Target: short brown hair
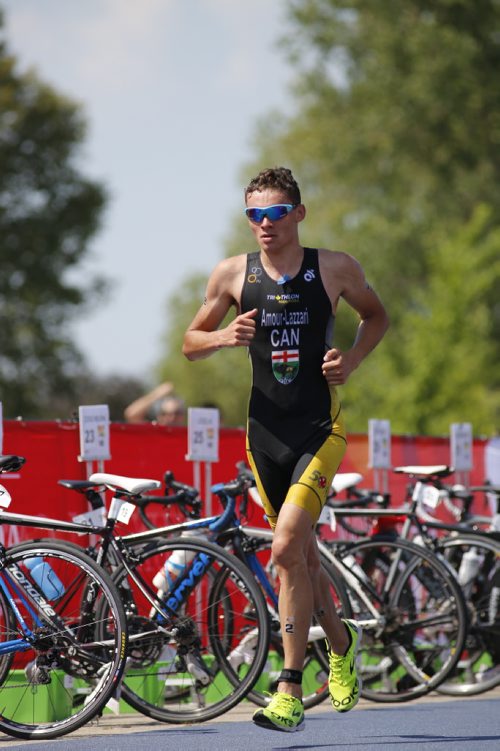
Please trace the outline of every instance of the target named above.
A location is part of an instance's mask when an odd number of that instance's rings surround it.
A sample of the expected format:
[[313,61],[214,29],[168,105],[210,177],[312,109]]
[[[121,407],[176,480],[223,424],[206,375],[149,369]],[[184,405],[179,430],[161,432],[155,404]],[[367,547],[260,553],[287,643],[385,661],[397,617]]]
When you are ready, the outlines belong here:
[[269,188],[277,189],[286,194],[292,203],[296,205],[301,203],[301,196],[299,187],[292,174],[290,169],[282,167],[275,167],[263,170],[255,177],[252,179],[244,191],[245,202],[251,193]]

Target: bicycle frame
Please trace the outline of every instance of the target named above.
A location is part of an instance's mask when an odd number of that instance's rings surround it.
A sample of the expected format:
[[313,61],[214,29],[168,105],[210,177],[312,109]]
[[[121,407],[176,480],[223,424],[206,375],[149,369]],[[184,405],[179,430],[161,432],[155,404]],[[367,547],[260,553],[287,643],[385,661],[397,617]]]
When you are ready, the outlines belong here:
[[[5,547],[0,544],[0,588],[4,595],[19,627],[24,637],[0,642],[0,655],[13,654],[27,651],[35,647],[40,636],[35,633],[27,624],[15,600],[16,596],[31,618],[36,629],[48,628],[66,638],[74,647],[76,655],[80,650],[78,643],[72,630],[56,612],[38,585],[28,580],[19,566],[15,563],[10,563],[9,568],[5,567]],[[104,640],[85,642],[86,649],[95,647],[98,651],[109,643]],[[83,615],[87,612],[92,612],[92,606],[95,600],[89,590],[85,603]],[[103,660],[95,654],[94,658],[98,664],[103,664]],[[86,622],[84,616],[82,626],[92,625],[92,621]],[[94,595],[98,593],[95,589]]]
[[[165,606],[137,572],[128,565],[126,548],[160,537],[206,529],[215,540],[222,531],[237,528],[244,534],[267,540],[272,539],[272,531],[268,529],[241,525],[235,513],[236,497],[226,496],[227,504],[222,514],[197,520],[193,520],[121,536],[114,535],[114,527],[124,501],[119,492],[113,498],[119,502],[111,505],[106,525],[83,524],[44,517],[39,517],[8,512],[2,513],[1,521],[10,524],[41,528],[87,536],[95,535],[103,541],[99,549],[97,562],[101,564],[111,548],[119,564],[123,565],[128,574],[160,617],[168,621],[176,612],[165,613]],[[331,553],[327,546],[318,541],[320,552],[330,563],[350,588],[354,591],[373,618],[360,624],[383,631],[384,626],[383,619],[373,604],[374,592],[366,593],[366,586],[347,565]],[[258,578],[277,612],[277,598],[256,555],[245,553],[247,563]],[[321,627],[313,627],[312,638],[324,638],[324,633]],[[371,512],[375,515],[394,515],[394,510],[375,509]],[[140,639],[142,635],[130,635],[130,642]],[[221,489],[221,485],[212,487],[213,492]],[[394,577],[398,567],[393,564]]]
[[[71,638],[72,633],[45,598],[41,590],[27,579],[19,567],[15,564],[11,564],[10,571],[4,567],[0,568],[0,587],[6,598],[25,638],[0,642],[0,654],[7,654],[30,649],[35,641],[35,634],[27,625],[10,590],[12,590],[25,606],[37,627],[41,627],[46,623],[54,627]],[[0,556],[4,557],[5,549],[0,547]],[[43,613],[43,618],[39,617],[37,611]]]
[[[268,541],[272,540],[273,534],[270,529],[248,526],[240,523],[235,513],[235,499],[229,496],[226,507],[222,515],[208,517],[197,520],[182,522],[172,525],[142,532],[134,533],[125,537],[128,542],[140,542],[167,534],[186,532],[202,529],[206,529],[210,532],[215,533],[220,529],[228,527],[228,531],[238,530],[247,537]],[[360,623],[363,625],[373,627],[377,626],[382,630],[384,626],[383,619],[372,602],[373,593],[368,594],[360,583],[359,579],[351,572],[349,568],[335,557],[324,544],[318,541],[320,552],[334,567],[341,577],[353,590],[373,616],[372,620]],[[244,552],[245,560],[263,587],[274,607],[277,615],[278,601],[276,594],[271,586],[260,561],[255,554]],[[325,634],[321,626],[312,626],[309,633],[311,640],[325,638]],[[222,538],[225,533],[221,532]]]
[[[102,526],[59,520],[48,517],[38,517],[8,512],[3,513],[0,519],[1,523],[38,528],[77,534],[81,536],[95,535],[102,540],[102,544],[99,548],[96,562],[101,565],[106,561],[110,550],[115,555],[114,565],[123,565],[127,573],[153,608],[167,621],[175,615],[175,611],[169,608],[169,618],[165,610],[165,606],[137,572],[131,568],[127,560],[126,543],[129,539],[134,542],[134,535],[121,537],[114,534],[115,514],[110,511],[107,523]],[[170,527],[163,530],[157,530],[154,534],[142,533],[143,537],[138,542],[160,536],[163,531],[171,533]],[[56,615],[48,602],[46,615]],[[131,635],[129,641],[141,639],[143,635]],[[4,592],[11,605],[12,599],[8,592]],[[41,600],[45,601],[40,593],[37,593]],[[41,602],[36,601],[37,606],[41,607]],[[194,587],[200,577],[193,582]],[[65,629],[64,623],[59,627]],[[3,588],[0,576],[0,584]],[[181,586],[179,581],[177,587]],[[19,572],[23,578],[23,573]]]
[[[5,571],[4,569],[0,575],[0,586],[13,612],[20,627],[26,638],[20,639],[10,640],[0,643],[0,654],[7,654],[30,649],[32,640],[34,635],[32,631],[27,625],[7,585],[4,580]],[[23,596],[19,587],[14,587],[12,580],[10,584],[12,588],[16,590],[17,595],[22,599],[23,603],[30,612],[38,626],[42,626],[42,622]],[[42,608],[46,606],[50,607],[48,603],[41,598],[42,602],[40,604]]]

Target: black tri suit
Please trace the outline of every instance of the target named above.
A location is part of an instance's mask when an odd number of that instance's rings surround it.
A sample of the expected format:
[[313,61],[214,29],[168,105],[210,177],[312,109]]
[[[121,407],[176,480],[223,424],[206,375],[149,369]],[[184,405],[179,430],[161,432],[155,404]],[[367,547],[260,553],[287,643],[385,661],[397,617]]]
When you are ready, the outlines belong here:
[[325,352],[331,348],[334,319],[330,301],[320,275],[317,249],[304,248],[304,257],[299,273],[292,279],[276,281],[268,276],[261,262],[259,252],[249,254],[241,299],[241,313],[257,308],[256,333],[249,347],[253,378],[248,410],[247,449],[249,462],[255,474],[258,488],[271,526],[275,526],[278,513],[284,502],[291,502],[307,510],[315,524],[326,500],[328,489],[346,450],[346,437],[337,390],[327,383],[321,368]]

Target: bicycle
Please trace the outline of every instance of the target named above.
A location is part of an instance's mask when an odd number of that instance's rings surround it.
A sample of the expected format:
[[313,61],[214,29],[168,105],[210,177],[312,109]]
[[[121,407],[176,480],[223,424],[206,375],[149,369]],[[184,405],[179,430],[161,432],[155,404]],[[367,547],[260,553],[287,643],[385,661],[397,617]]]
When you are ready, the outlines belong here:
[[[278,611],[277,581],[270,557],[272,534],[269,529],[244,525],[241,520],[245,518],[248,501],[248,491],[254,481],[250,474],[241,468],[238,477],[230,483],[219,483],[211,488],[212,493],[218,497],[224,509],[223,514],[209,517],[201,517],[201,505],[197,489],[175,480],[171,472],[164,473],[165,495],[161,496],[144,494],[137,504],[143,523],[154,533],[190,534],[203,532],[218,544],[227,548],[252,572],[266,599],[271,627],[271,643],[265,667],[256,685],[245,697],[262,707],[270,701],[270,694],[277,689],[276,681],[283,666],[283,658]],[[328,658],[322,646],[325,634],[319,625],[313,625],[310,630],[304,673],[304,704],[306,708],[316,705],[328,697]],[[226,656],[233,669],[240,669],[253,660],[255,632],[250,631],[238,646]],[[339,611],[343,613],[348,606],[348,599],[344,588],[328,562],[323,564],[329,581],[330,592]],[[154,509],[162,509],[167,512],[173,506],[180,509],[182,516],[191,520],[157,528]],[[128,541],[144,539],[145,534],[141,532],[127,536]],[[86,487],[82,488],[91,503],[95,487]],[[71,481],[62,481],[66,487],[71,487]]]
[[[365,687],[361,690],[364,697],[377,701],[405,701],[427,693],[445,679],[458,659],[455,650],[463,644],[466,631],[466,613],[462,593],[450,571],[433,555],[410,543],[390,541],[381,551],[381,542],[369,540],[359,545],[344,542],[332,552],[329,546],[319,543],[322,560],[329,571],[330,580],[335,582],[336,601],[340,606],[342,615],[360,620],[366,636],[361,648],[361,674]],[[309,639],[314,645],[314,658],[319,666],[318,682],[326,681],[317,688],[323,699],[327,694],[327,656],[323,646],[324,634],[320,628],[313,625]],[[240,534],[271,542],[272,530],[246,526],[234,520]],[[357,565],[356,557],[372,561],[372,572]],[[199,525],[200,521],[181,524],[185,530]],[[223,485],[211,489],[217,494],[223,493]],[[435,647],[432,641],[438,635],[442,643]],[[385,567],[382,571],[373,564],[382,561]],[[175,484],[175,492],[181,492],[183,484]]]
[[[441,693],[453,696],[479,694],[500,684],[500,618],[499,614],[500,574],[500,536],[497,531],[485,529],[487,523],[491,526],[492,518],[470,513],[475,491],[495,492],[500,500],[500,488],[480,486],[468,490],[460,486],[445,485],[442,480],[454,471],[447,465],[413,466],[395,468],[396,472],[408,474],[411,480],[407,487],[406,506],[383,511],[375,509],[347,510],[348,514],[358,514],[367,520],[379,520],[370,533],[376,537],[382,530],[385,535],[401,539],[413,538],[443,559],[452,569],[464,591],[469,619],[468,632],[464,650],[454,672],[436,689]],[[457,520],[453,524],[446,523],[433,515],[442,502]],[[366,505],[374,491],[367,490],[358,492]],[[342,515],[344,510],[337,507],[334,514]]]
[[342,574],[349,596],[354,617],[363,627],[363,638],[359,652],[360,664],[358,669],[362,682],[361,696],[379,702],[405,702],[424,695],[441,685],[455,667],[467,633],[467,615],[462,592],[452,573],[434,554],[408,541],[385,538],[381,536],[357,541],[332,540],[325,544],[333,564]]
[[[99,545],[86,548],[100,567],[109,568],[124,604],[129,634],[129,646],[126,668],[121,679],[120,696],[129,706],[157,720],[171,722],[198,722],[214,718],[236,705],[252,687],[260,675],[267,656],[270,630],[265,601],[250,572],[224,549],[205,540],[186,537],[161,539],[162,529],[140,535],[117,536],[115,529],[118,522],[127,523],[141,494],[158,487],[160,482],[101,473],[92,476],[90,481],[67,481],[81,492],[91,486],[111,489],[113,496],[105,524],[98,525],[64,521],[9,513],[3,515],[3,522],[83,535],[96,535]],[[253,628],[256,634],[252,663],[236,672],[226,657]],[[163,592],[152,581],[168,560],[184,560],[183,573]],[[74,551],[75,543],[61,540],[58,544],[65,551]],[[98,636],[108,638],[103,627]]]
[[[359,509],[388,509],[390,501],[390,494],[372,490],[361,489],[356,486],[364,479],[360,473],[339,473],[333,479],[326,503],[319,520],[319,524],[326,524],[338,534],[342,534],[342,539],[354,539],[368,535],[372,532],[372,517],[360,514]],[[350,509],[354,510],[352,514],[347,513]],[[344,497],[339,496],[344,491]],[[336,514],[337,509],[342,513]],[[381,520],[382,515],[376,517]]]
[[[55,738],[76,730],[98,714],[116,690],[125,667],[127,644],[126,618],[118,590],[107,573],[81,551],[68,549],[56,541],[44,542],[27,542],[10,549],[0,546],[0,730],[12,736],[24,739]],[[0,473],[18,471],[24,463],[24,458],[9,455],[0,457]],[[9,514],[1,510],[0,523],[8,523]],[[2,487],[2,499],[10,499],[8,492]]]
[[[497,515],[500,508],[500,488],[485,486],[467,489],[445,486],[441,479],[451,473],[451,469],[446,467],[428,474],[403,467],[394,470],[408,474],[413,478],[407,491],[411,492],[416,515],[403,524],[402,536],[409,536],[412,525],[422,542],[444,558],[453,569],[465,594],[469,615],[469,629],[464,651],[455,671],[446,682],[440,686],[440,692],[451,696],[480,694],[500,685],[500,535],[493,523],[493,517],[472,514],[470,510],[474,499],[474,492],[487,490],[497,495]],[[447,524],[432,516],[442,502],[458,521],[453,524]]]

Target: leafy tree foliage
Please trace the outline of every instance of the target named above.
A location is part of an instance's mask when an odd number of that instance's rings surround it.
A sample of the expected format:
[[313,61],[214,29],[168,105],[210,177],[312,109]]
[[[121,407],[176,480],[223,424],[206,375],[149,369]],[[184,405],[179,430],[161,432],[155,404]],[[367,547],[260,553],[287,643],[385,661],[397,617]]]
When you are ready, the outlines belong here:
[[[289,0],[289,26],[282,41],[294,70],[294,114],[287,118],[274,113],[259,124],[255,140],[256,159],[245,167],[242,184],[262,167],[280,163],[291,167],[299,180],[309,213],[302,230],[303,243],[350,251],[362,262],[368,277],[387,307],[393,324],[383,343],[351,378],[347,387],[341,390],[350,430],[366,431],[368,417],[388,417],[400,432],[448,433],[450,422],[470,419],[476,432],[490,432],[498,421],[496,395],[499,389],[500,277],[494,255],[497,250],[500,208],[500,4],[494,0],[411,0],[368,3],[363,0]],[[349,347],[356,322],[345,308],[338,311],[337,345]],[[241,252],[241,220],[230,236],[227,252]],[[196,376],[185,372],[193,394],[197,393]]]
[[116,422],[124,422],[124,410],[129,404],[147,391],[145,383],[140,379],[116,375],[98,376],[87,371],[83,371],[72,379],[72,391],[52,396],[51,405],[51,419],[56,415],[59,419],[68,420],[76,419],[78,414],[78,406],[85,405],[107,404],[109,408],[110,420]]
[[396,431],[404,431],[407,424],[415,425],[415,432],[438,432],[453,422],[470,422],[485,432],[494,433],[500,423],[500,379],[498,373],[498,343],[494,331],[494,318],[491,314],[491,294],[500,283],[500,227],[490,230],[491,211],[479,206],[470,222],[453,236],[444,239],[437,245],[432,258],[428,284],[415,292],[413,307],[406,310],[402,320],[399,357],[390,361],[391,372],[387,382],[400,384],[387,401]]
[[2,272],[0,276],[0,392],[5,416],[54,417],[54,400],[66,396],[71,399],[76,387],[74,379],[83,370],[83,358],[71,340],[69,324],[75,315],[103,289],[103,281],[96,279],[83,280],[75,273],[89,251],[89,242],[97,231],[106,196],[104,187],[84,177],[75,165],[85,134],[85,124],[78,106],[39,80],[33,72],[20,72],[15,58],[9,54],[5,41],[0,36],[0,251]]
[[169,334],[166,346],[170,354],[161,364],[158,373],[158,381],[170,380],[175,384],[177,392],[183,396],[189,406],[217,406],[221,413],[221,422],[229,426],[244,426],[246,421],[246,411],[250,381],[249,364],[245,349],[240,348],[221,350],[216,356],[191,363],[180,355],[184,332],[203,301],[206,284],[206,275],[196,275],[189,280],[181,293],[176,294],[168,303]]

